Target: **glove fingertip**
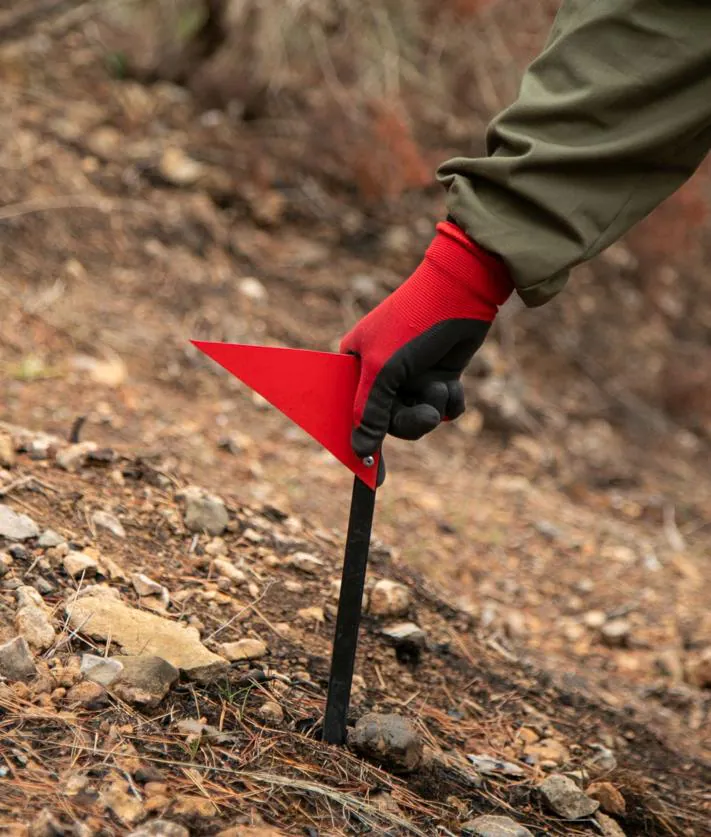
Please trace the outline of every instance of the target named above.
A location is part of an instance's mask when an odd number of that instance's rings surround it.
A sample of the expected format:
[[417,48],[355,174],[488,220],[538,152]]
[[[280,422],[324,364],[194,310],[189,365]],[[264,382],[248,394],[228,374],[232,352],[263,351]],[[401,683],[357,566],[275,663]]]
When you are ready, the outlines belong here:
[[376,453],[380,447],[384,438],[384,434],[381,436],[360,426],[352,430],[351,440],[351,444],[354,451],[357,456],[362,458]]

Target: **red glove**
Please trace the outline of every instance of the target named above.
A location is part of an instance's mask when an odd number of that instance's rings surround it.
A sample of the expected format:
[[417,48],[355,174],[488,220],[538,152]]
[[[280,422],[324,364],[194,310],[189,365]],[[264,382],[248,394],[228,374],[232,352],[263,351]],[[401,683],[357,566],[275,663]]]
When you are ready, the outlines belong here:
[[357,455],[364,457],[378,450],[386,433],[405,439],[416,439],[434,429],[443,419],[454,419],[464,412],[464,395],[460,376],[483,341],[498,310],[510,295],[513,285],[507,269],[498,257],[480,248],[454,223],[444,222],[437,225],[437,234],[416,271],[392,294],[360,321],[342,340],[340,349],[361,357],[361,374],[356,398],[352,444]]

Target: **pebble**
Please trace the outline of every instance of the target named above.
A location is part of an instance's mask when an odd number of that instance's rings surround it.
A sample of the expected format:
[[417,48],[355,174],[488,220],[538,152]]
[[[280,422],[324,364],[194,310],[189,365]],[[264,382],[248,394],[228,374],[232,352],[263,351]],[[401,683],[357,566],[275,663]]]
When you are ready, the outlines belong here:
[[598,782],[592,784],[587,788],[586,792],[589,797],[599,802],[601,810],[607,814],[623,817],[626,812],[626,803],[624,797],[617,787],[609,782]]
[[119,656],[113,659],[122,665],[122,670],[117,678],[111,683],[111,690],[120,698],[131,704],[135,704],[151,708],[156,706],[167,694],[179,676],[179,670],[168,662],[160,657],[153,655],[140,655],[138,656]]
[[215,805],[209,798],[202,796],[184,795],[180,795],[175,798],[171,813],[179,815],[191,816],[201,818],[206,818],[214,816],[218,811]]
[[583,623],[590,629],[599,629],[604,625],[607,620],[606,614],[600,610],[592,610],[585,613],[582,618]]
[[190,157],[181,149],[177,147],[169,147],[163,152],[158,169],[163,178],[169,183],[178,187],[185,187],[195,184],[204,174],[206,170],[205,166]]
[[218,497],[193,486],[186,489],[183,493],[186,505],[185,516],[185,525],[192,532],[205,532],[212,536],[220,536],[225,530],[229,522],[228,512],[223,501]]
[[134,588],[139,597],[144,597],[157,596],[166,608],[170,599],[168,590],[165,586],[161,585],[142,573],[134,573],[131,577],[131,581]]
[[526,754],[535,757],[537,762],[543,766],[550,765],[557,766],[570,760],[570,753],[566,746],[556,739],[548,738],[526,746]]
[[239,293],[254,302],[265,302],[268,297],[268,292],[265,286],[257,279],[253,277],[246,277],[239,281],[237,286]]
[[243,584],[247,578],[244,571],[235,566],[232,562],[225,558],[217,558],[212,562],[214,568],[221,577],[225,578],[238,585]]
[[22,541],[33,538],[38,537],[40,533],[37,524],[28,516],[24,514],[16,512],[8,506],[0,503],[0,537],[15,541]]
[[509,817],[505,816],[485,815],[464,823],[462,826],[462,834],[474,837],[533,837],[532,832]]
[[630,622],[623,618],[616,618],[605,623],[600,630],[601,637],[604,644],[610,647],[624,647],[628,645],[632,629]]
[[83,552],[75,551],[70,551],[63,560],[63,566],[66,573],[73,578],[78,578],[82,577],[87,578],[95,576],[99,570],[99,563],[95,558]]
[[424,630],[415,623],[411,622],[401,622],[384,627],[381,632],[386,637],[392,640],[397,644],[405,644],[423,647],[426,642],[426,635]]
[[101,803],[112,811],[120,821],[127,825],[133,825],[145,817],[145,810],[143,804],[134,794],[129,792],[129,785],[125,780],[115,779],[111,784],[101,790],[100,797]]
[[233,662],[263,658],[268,652],[268,648],[265,642],[260,639],[252,638],[245,638],[237,641],[225,643],[221,645],[221,651],[228,660]]
[[15,452],[12,440],[7,434],[0,434],[0,467],[7,468],[12,468],[15,462]]
[[86,680],[98,683],[106,687],[110,685],[119,675],[123,669],[122,663],[115,658],[107,658],[88,653],[82,654],[80,671]]
[[41,595],[48,595],[55,592],[55,588],[53,584],[43,577],[42,576],[38,576],[34,583],[36,588]]
[[277,725],[282,723],[284,719],[284,712],[281,706],[276,701],[265,701],[259,708],[257,711],[258,716],[264,721],[268,723]]
[[18,609],[28,606],[35,606],[46,610],[46,606],[42,597],[34,587],[27,585],[21,585],[15,592]]
[[309,553],[303,552],[298,552],[290,557],[289,564],[298,570],[306,574],[313,575],[317,574],[324,566],[325,562],[321,559]]
[[86,147],[95,156],[105,160],[112,160],[117,156],[117,152],[124,146],[124,135],[114,127],[109,125],[103,125],[92,130],[86,138]]
[[28,604],[18,610],[15,616],[15,626],[18,633],[27,640],[30,646],[40,651],[44,651],[54,643],[56,635],[55,631],[44,608],[33,604]]
[[86,635],[103,640],[110,639],[120,645],[127,654],[157,655],[195,679],[207,679],[227,669],[228,664],[226,660],[210,651],[201,643],[199,633],[194,627],[181,624],[158,615],[134,608],[108,597],[92,595],[80,597],[65,606],[70,626]]
[[76,472],[85,464],[90,453],[94,452],[98,448],[94,442],[87,441],[71,445],[59,451],[56,456],[56,464],[64,470],[71,472]]
[[120,521],[113,515],[106,511],[98,510],[92,516],[92,522],[96,528],[107,530],[116,537],[122,539],[126,537],[126,533],[124,528]]
[[36,542],[40,549],[50,549],[55,546],[58,546],[65,542],[66,538],[63,538],[59,533],[54,531],[54,529],[45,529],[40,536],[40,539]]
[[177,823],[162,819],[156,819],[142,825],[138,828],[130,832],[126,837],[190,837],[190,833],[186,827]]
[[384,616],[399,616],[405,614],[410,606],[411,598],[409,589],[402,584],[388,579],[380,579],[373,587],[370,593],[369,610],[373,615]]
[[28,643],[24,637],[18,636],[0,646],[0,675],[11,681],[26,681],[32,679],[37,671]]
[[625,833],[619,824],[609,816],[599,812],[595,814],[595,818],[602,831],[603,837],[626,837]]
[[539,786],[541,794],[552,811],[565,819],[573,820],[591,816],[599,807],[599,803],[586,795],[573,780],[566,776],[554,774],[545,779]]
[[486,775],[500,775],[512,777],[517,777],[525,775],[525,770],[517,764],[500,759],[488,756],[480,756],[470,754],[466,757],[479,773]]
[[324,609],[319,606],[312,606],[297,610],[297,618],[302,621],[307,622],[311,622],[319,624],[325,623],[325,616]]
[[394,772],[411,772],[417,769],[422,761],[423,751],[423,741],[413,724],[403,716],[392,714],[369,713],[361,717],[353,728],[348,730],[348,746],[362,756]]
[[71,687],[66,694],[66,702],[71,705],[80,705],[88,709],[95,709],[100,708],[106,704],[108,700],[107,694],[105,689],[101,684],[85,680]]

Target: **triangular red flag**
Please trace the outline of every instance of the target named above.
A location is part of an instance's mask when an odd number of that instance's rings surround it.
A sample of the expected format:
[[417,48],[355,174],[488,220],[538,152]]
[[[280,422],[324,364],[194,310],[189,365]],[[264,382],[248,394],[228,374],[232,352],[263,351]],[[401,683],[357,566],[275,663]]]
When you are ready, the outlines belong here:
[[263,397],[316,440],[371,488],[376,488],[379,453],[374,458],[374,463],[369,467],[353,452],[350,441],[353,424],[353,409],[359,375],[359,361],[352,355],[276,347],[200,341],[190,342]]

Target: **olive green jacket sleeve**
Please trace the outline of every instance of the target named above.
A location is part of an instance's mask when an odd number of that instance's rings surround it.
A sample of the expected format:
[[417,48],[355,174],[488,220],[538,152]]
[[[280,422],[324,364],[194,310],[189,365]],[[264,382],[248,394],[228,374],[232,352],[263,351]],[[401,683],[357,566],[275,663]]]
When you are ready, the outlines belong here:
[[437,176],[447,190],[447,208],[453,217],[478,244],[500,255],[508,265],[521,298],[532,307],[546,302],[565,285],[570,267],[589,259],[621,236],[689,178],[711,146],[711,2],[684,0],[567,0],[562,5],[545,48],[524,75],[518,99],[492,122],[488,130],[486,158],[456,158],[441,165]]

